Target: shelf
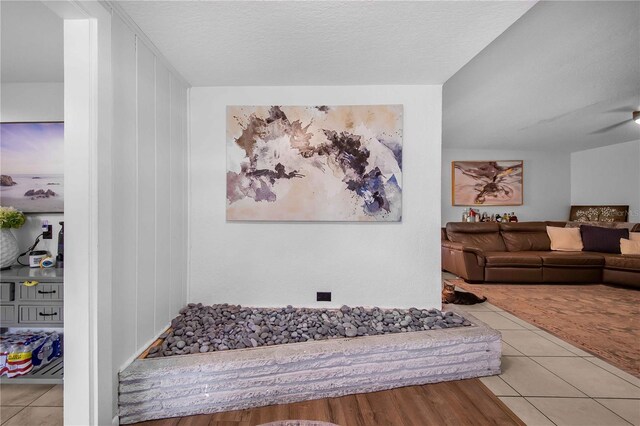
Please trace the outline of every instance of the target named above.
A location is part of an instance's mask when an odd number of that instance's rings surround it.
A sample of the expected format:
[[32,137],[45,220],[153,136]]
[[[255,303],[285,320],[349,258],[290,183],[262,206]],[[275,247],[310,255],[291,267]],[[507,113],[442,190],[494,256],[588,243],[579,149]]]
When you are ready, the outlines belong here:
[[50,363],[26,375],[10,378],[3,376],[0,379],[0,384],[63,384],[63,355]]

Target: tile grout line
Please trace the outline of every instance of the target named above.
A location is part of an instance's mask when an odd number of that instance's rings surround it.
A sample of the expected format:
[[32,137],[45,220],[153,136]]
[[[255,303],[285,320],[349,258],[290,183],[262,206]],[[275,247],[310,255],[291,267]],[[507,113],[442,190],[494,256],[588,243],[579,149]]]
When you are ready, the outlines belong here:
[[601,400],[599,399],[606,400],[616,400],[635,401],[639,401],[640,403],[640,397],[636,398],[630,397],[595,397],[592,399],[596,399]]
[[631,374],[624,371],[602,359],[596,356],[585,356],[581,358],[583,358],[595,366],[600,368],[621,379],[635,387],[640,388],[638,385],[630,381],[626,378],[621,376],[602,367],[597,364],[589,359],[587,358],[595,358],[601,361],[606,363],[606,364],[627,374],[631,375]]
[[[552,399],[588,399],[592,400],[612,413],[621,419],[628,424],[632,426],[633,425],[614,411],[605,406],[598,401],[594,398],[590,397],[562,397],[539,396],[538,396],[532,396],[528,397],[525,397],[530,404],[540,411],[533,402],[528,400],[527,398]],[[620,399],[618,398],[610,398],[613,399]]]
[[[532,331],[536,331],[541,330],[541,329],[534,325],[526,321],[521,319],[514,315],[508,312],[504,311],[499,311],[498,314],[516,324],[527,330]],[[524,325],[520,324],[512,319],[505,315],[504,316],[505,313],[511,315],[521,321],[528,325],[535,327],[537,328],[533,329],[528,328]]]
[[20,405],[21,409],[11,416],[1,423],[4,424],[5,424],[11,419],[17,415],[21,412],[26,408],[25,406],[21,406]]
[[525,401],[531,405],[536,410],[547,419],[554,425],[559,426],[555,422],[534,404],[526,397],[523,397]]
[[527,356],[522,353],[522,352],[518,350],[514,347],[508,343],[503,341],[501,336],[501,340],[502,344],[506,345],[514,351],[518,353],[520,355],[506,355],[502,354],[501,356]]
[[[636,388],[640,388],[636,385],[628,381],[601,367],[596,364],[590,362],[593,366],[622,380],[628,383]],[[532,357],[532,361],[536,362],[536,363],[549,371],[557,377],[564,381],[568,383],[567,381],[560,377],[556,374],[549,370],[543,365],[539,363],[534,359]],[[536,356],[536,358],[560,358],[559,356]],[[576,356],[573,357],[584,359],[585,357]],[[561,358],[570,358],[572,357],[566,356]],[[640,398],[627,398],[630,399],[640,399]],[[619,399],[615,398],[609,397],[611,399]],[[592,397],[588,396],[593,399],[597,397]]]
[[592,398],[595,402],[621,419],[626,422],[630,425],[633,426],[633,424],[632,423],[628,421],[619,414],[614,411],[608,407],[598,401],[597,399],[593,398]]
[[[562,341],[573,348],[581,351],[587,353],[587,355],[580,355],[576,354],[574,355],[583,358],[587,357],[591,357],[595,356],[591,354],[586,351],[575,346],[570,343],[565,341],[554,335],[544,330],[538,329],[540,330],[531,330],[533,331],[541,337],[542,337],[551,342],[557,344],[546,336],[547,335],[554,337]],[[568,351],[573,353],[570,349],[562,347]]]
[[518,396],[522,397],[521,393],[514,388],[508,383],[499,375],[498,374],[498,379],[500,380],[516,393],[517,393]]
[[[570,383],[566,380],[547,368],[543,365],[539,363],[534,359],[531,357],[529,357],[533,362],[540,366],[544,369],[549,372],[556,377],[575,389],[580,393],[584,395],[588,398],[592,398],[591,397],[581,390],[575,386]],[[574,397],[566,397],[569,398],[576,398]],[[570,357],[564,357],[567,358],[572,358]],[[578,358],[580,357],[575,356]]]

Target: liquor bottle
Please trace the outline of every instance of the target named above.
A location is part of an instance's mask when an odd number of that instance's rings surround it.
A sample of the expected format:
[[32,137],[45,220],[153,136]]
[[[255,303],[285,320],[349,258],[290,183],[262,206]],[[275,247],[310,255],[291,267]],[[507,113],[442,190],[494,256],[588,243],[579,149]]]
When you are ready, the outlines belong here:
[[514,212],[512,212],[510,218],[510,222],[518,222],[518,219]]
[[467,222],[468,217],[468,213],[466,207],[463,211],[462,216],[462,222]]
[[498,214],[496,214],[495,219],[496,222],[498,223],[502,222],[502,216],[501,216]]

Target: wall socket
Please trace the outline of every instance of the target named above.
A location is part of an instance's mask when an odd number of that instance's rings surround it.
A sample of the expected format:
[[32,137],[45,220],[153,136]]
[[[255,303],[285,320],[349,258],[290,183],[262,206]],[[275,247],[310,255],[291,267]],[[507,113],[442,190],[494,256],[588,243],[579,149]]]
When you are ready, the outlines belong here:
[[317,301],[331,301],[331,292],[317,292]]

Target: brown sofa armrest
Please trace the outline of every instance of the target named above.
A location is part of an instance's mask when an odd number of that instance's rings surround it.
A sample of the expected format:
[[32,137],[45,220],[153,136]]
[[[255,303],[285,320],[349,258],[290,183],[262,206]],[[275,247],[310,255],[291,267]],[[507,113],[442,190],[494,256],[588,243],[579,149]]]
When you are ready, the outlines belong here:
[[443,247],[448,249],[462,251],[467,253],[471,253],[476,255],[478,259],[478,264],[482,266],[485,262],[485,258],[484,253],[481,249],[474,247],[465,246],[461,243],[453,242],[448,240],[441,242],[442,246]]

